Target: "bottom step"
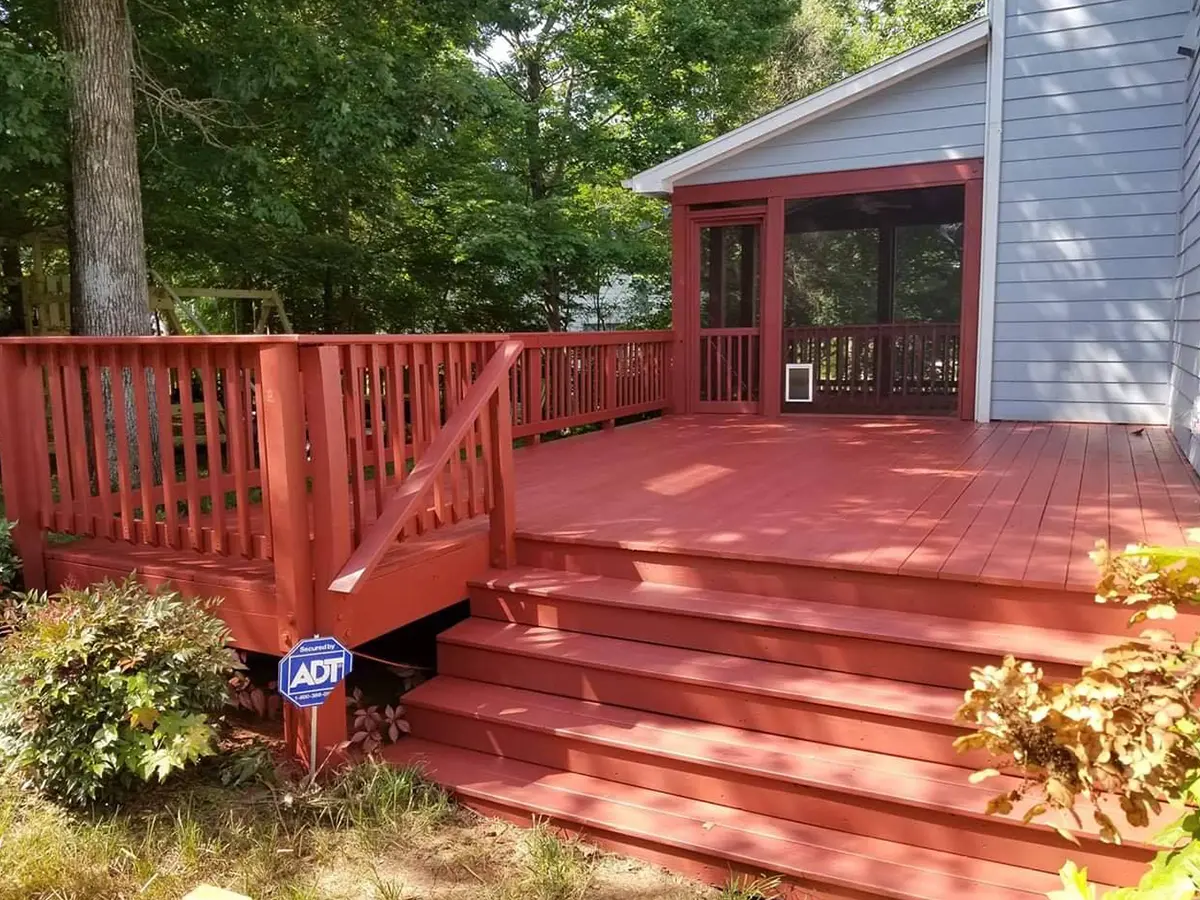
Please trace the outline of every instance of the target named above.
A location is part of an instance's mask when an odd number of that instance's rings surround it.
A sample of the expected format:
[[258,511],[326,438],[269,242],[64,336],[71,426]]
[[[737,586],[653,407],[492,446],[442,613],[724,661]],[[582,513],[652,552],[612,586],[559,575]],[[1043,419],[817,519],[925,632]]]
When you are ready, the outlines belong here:
[[407,739],[387,749],[386,758],[394,764],[417,764],[467,805],[484,813],[524,823],[537,816],[585,836],[589,841],[715,883],[724,883],[732,873],[785,875],[797,889],[792,896],[866,900],[873,897],[924,900],[970,897],[974,900],[1033,900],[1062,885],[1055,875],[811,826],[599,779],[415,739]]

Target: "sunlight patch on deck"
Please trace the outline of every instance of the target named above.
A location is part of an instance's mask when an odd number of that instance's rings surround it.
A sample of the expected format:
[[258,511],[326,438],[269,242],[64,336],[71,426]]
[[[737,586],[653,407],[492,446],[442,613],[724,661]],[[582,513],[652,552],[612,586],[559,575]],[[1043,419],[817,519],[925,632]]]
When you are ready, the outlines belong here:
[[718,480],[733,473],[732,469],[705,463],[698,463],[675,472],[649,479],[642,483],[646,490],[662,496],[678,496],[713,483]]

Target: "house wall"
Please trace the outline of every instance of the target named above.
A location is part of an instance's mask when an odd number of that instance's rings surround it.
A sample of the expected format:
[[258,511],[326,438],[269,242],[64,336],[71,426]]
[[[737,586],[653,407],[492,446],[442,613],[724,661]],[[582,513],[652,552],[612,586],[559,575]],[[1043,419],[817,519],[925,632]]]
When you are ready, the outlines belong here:
[[[1172,339],[1179,222],[1180,157],[1189,63],[1176,52],[1188,22],[1192,0],[1007,0],[1007,8],[992,405],[993,418],[1166,424],[1172,384]],[[1200,339],[1199,323],[1187,332],[1194,347]],[[1195,371],[1196,351],[1180,356]],[[1195,376],[1188,383],[1181,388],[1195,392]]]
[[876,95],[857,102],[769,140],[680,180],[679,184],[700,184],[925,162],[983,157],[986,76],[986,50],[981,49],[947,62]]

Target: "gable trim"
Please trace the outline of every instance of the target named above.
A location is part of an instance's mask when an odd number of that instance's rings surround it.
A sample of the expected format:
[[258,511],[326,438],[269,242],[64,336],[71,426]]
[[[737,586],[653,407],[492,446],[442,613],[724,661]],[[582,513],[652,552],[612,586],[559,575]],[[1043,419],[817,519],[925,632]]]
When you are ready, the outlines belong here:
[[808,123],[987,44],[989,32],[988,19],[980,18],[942,36],[889,59],[816,93],[773,111],[738,128],[640,173],[625,181],[626,187],[643,194],[670,194],[677,179],[693,174],[791,129]]

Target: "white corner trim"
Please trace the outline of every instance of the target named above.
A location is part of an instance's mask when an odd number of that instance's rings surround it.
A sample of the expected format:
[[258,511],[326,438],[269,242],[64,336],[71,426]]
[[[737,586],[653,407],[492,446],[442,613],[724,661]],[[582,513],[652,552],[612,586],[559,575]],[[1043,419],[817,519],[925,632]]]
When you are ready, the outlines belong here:
[[783,132],[809,122],[987,44],[989,31],[988,19],[979,18],[950,32],[882,62],[823,90],[773,111],[717,138],[665,161],[624,181],[626,187],[643,194],[668,194],[677,179],[712,165],[727,157],[750,148]]
[[1005,81],[1006,0],[989,0],[989,16],[991,28],[987,77],[985,142],[983,184],[983,218],[981,232],[980,285],[978,313],[975,419],[978,423],[991,421],[991,409],[995,324],[1001,159],[1003,135],[1003,108]]

